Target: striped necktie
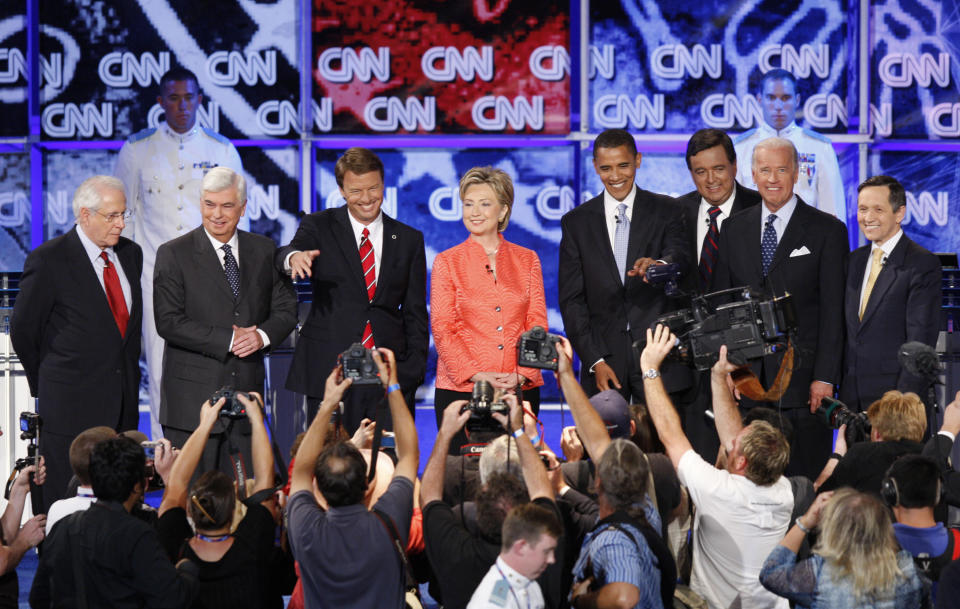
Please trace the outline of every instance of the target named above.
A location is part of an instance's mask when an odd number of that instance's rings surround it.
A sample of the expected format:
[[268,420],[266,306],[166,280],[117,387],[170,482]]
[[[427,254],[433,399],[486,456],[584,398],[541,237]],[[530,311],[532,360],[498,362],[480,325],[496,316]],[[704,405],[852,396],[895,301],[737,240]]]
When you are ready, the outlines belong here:
[[[361,238],[359,246],[359,252],[368,298],[371,302],[376,292],[375,255],[372,244],[369,239],[369,232],[368,228],[364,228],[361,234]],[[366,348],[371,349],[375,347],[371,325],[368,319],[364,330],[361,342]]]
[[719,206],[710,206],[708,211],[709,217],[709,227],[703,241],[699,265],[700,287],[704,293],[708,290],[715,262],[717,258],[718,250],[719,231],[718,222],[719,217],[722,212]]

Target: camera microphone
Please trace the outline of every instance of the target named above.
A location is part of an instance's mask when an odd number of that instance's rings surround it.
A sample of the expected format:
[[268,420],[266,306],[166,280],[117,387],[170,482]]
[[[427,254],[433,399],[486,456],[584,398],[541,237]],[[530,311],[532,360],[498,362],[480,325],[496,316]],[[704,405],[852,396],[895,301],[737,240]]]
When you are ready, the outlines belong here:
[[489,264],[487,264],[486,263],[485,268],[487,272],[492,274],[493,272],[493,270]]
[[882,258],[880,263],[881,267],[885,267],[887,263],[888,259],[888,258],[885,254]]
[[939,357],[934,349],[927,344],[917,341],[912,341],[902,345],[898,351],[897,357],[900,364],[911,374],[932,383],[938,379],[941,371]]

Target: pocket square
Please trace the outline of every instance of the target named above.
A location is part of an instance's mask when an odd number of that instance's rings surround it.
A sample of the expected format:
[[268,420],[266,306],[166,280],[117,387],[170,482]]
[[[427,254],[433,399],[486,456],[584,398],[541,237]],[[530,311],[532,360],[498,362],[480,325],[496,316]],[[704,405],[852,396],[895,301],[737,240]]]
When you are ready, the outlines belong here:
[[800,248],[796,249],[791,252],[789,256],[790,258],[802,256],[807,255],[811,253],[809,249],[805,245]]

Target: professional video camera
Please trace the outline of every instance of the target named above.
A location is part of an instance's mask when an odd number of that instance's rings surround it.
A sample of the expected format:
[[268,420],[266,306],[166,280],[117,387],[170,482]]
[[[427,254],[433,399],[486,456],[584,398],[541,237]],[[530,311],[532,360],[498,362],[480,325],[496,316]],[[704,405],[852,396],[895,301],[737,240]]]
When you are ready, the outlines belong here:
[[210,399],[213,405],[222,397],[225,401],[219,412],[219,416],[234,419],[242,419],[246,418],[245,406],[236,398],[239,394],[250,400],[255,400],[249,393],[238,391],[230,387],[225,386],[213,394]]
[[470,416],[465,425],[467,430],[472,433],[483,432],[503,432],[503,427],[491,416],[495,413],[509,415],[509,406],[504,402],[495,398],[494,387],[487,381],[481,380],[474,383],[471,399],[461,408],[461,412],[470,411]]
[[[796,318],[790,294],[771,298],[762,298],[752,292],[750,288],[735,288],[692,298],[691,308],[666,314],[654,321],[651,328],[663,323],[677,336],[677,344],[667,358],[694,365],[698,370],[709,370],[718,360],[720,346],[727,345],[727,360],[736,365],[744,365],[749,360],[757,359],[784,349],[789,336],[796,331]],[[722,295],[739,292],[739,301],[714,306],[711,301]],[[635,342],[633,346],[638,363],[646,341],[642,339]]]
[[373,358],[372,350],[365,348],[362,343],[352,343],[339,357],[343,378],[353,380],[353,385],[378,385],[382,383],[379,374],[379,370]]
[[816,415],[823,416],[829,426],[834,429],[838,429],[843,425],[847,426],[845,437],[848,445],[869,439],[872,427],[866,412],[855,413],[847,406],[834,398],[824,397],[816,411]]
[[646,279],[649,284],[654,285],[663,285],[665,294],[670,297],[676,297],[680,295],[680,291],[678,285],[680,274],[680,265],[676,263],[670,263],[666,264],[653,264],[646,268]]
[[557,345],[560,341],[560,336],[548,333],[542,326],[536,326],[520,335],[517,344],[517,366],[554,370],[558,370],[558,354]]

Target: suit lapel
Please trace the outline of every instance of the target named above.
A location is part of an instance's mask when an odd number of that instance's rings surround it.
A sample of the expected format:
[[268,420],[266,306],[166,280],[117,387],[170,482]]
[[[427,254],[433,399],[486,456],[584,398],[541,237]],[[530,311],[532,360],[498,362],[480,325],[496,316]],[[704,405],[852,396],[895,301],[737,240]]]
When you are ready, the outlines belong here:
[[382,238],[381,259],[376,261],[379,269],[376,291],[373,299],[378,299],[383,292],[382,286],[385,282],[387,277],[393,275],[393,270],[397,263],[399,247],[400,247],[396,221],[385,214],[381,211],[383,224],[382,231]]
[[627,254],[626,267],[629,270],[637,259],[642,245],[648,243],[656,221],[649,212],[647,199],[642,191],[637,187],[634,199]]
[[[743,239],[746,249],[747,258],[752,266],[753,276],[758,285],[763,279],[762,265],[761,244],[761,234],[760,230],[761,222],[761,211],[760,206],[756,206],[756,209],[750,208],[748,213],[744,216],[745,230],[745,236]],[[735,242],[731,242],[731,251],[736,251]],[[721,234],[724,229],[721,226]],[[726,221],[723,226],[727,226]]]
[[590,214],[585,227],[586,236],[585,243],[603,244],[598,246],[600,259],[600,264],[618,284],[623,285],[623,278],[618,277],[618,270],[611,243],[611,237],[607,229],[603,200],[604,194],[602,193],[584,205],[591,206]]
[[240,283],[239,298],[242,302],[251,291],[256,276],[264,260],[253,253],[253,245],[247,232],[238,230],[238,248],[240,252]]
[[100,284],[100,280],[76,232],[82,229],[77,225],[72,234],[68,234],[67,239],[69,264],[71,269],[70,275],[82,293],[82,302],[96,303],[92,308],[101,327],[110,327],[118,340],[121,338],[120,333],[109,304],[104,287]]
[[856,249],[851,255],[848,279],[845,302],[845,316],[849,328],[854,328],[857,332],[862,326],[859,314],[860,297],[866,262],[869,257],[870,245]]
[[333,237],[341,251],[344,259],[349,269],[349,276],[352,277],[358,289],[366,296],[366,286],[363,276],[363,270],[360,259],[358,247],[348,215],[348,209],[344,206],[335,210],[334,217],[338,226],[334,231]]
[[877,309],[885,294],[895,282],[899,275],[903,270],[902,266],[904,261],[908,242],[906,235],[903,235],[883,265],[872,290],[861,323],[865,324]]
[[203,274],[209,276],[212,282],[232,301],[233,294],[218,256],[204,230],[202,226],[193,231],[193,241],[197,267]]

